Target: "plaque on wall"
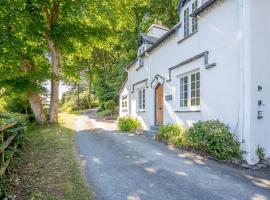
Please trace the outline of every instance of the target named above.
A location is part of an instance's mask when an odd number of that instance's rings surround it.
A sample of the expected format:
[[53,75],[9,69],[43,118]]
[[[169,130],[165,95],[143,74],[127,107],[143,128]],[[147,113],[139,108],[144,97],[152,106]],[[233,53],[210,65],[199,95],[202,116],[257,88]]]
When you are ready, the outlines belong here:
[[166,96],[165,97],[166,102],[167,101],[171,101],[172,99],[172,95],[168,95]]

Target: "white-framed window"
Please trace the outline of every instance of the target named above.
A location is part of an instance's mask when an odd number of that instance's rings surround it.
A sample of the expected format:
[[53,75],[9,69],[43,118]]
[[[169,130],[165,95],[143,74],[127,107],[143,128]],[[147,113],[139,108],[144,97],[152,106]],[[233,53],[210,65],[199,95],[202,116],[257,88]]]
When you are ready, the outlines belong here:
[[139,89],[138,92],[138,111],[144,111],[145,109],[145,88],[141,88],[143,89]]
[[189,34],[189,8],[186,8],[184,11],[184,37],[187,37]]
[[185,75],[180,77],[180,108],[183,109],[187,109],[191,108],[199,109],[200,105],[200,72],[198,71]]
[[128,105],[128,96],[122,96],[121,102],[122,104],[122,109],[127,109]]
[[[194,32],[198,30],[198,20],[197,16],[195,17],[193,17],[192,20],[192,32]],[[197,0],[193,2],[192,5],[192,13],[196,11],[198,8],[198,0]]]
[[186,77],[181,77],[180,80],[180,107],[187,107],[188,105],[188,76],[184,76]]

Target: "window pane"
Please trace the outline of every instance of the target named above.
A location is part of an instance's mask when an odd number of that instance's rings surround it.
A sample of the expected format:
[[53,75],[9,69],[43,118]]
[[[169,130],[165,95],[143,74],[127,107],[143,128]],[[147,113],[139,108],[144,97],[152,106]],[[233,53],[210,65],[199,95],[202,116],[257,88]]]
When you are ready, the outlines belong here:
[[200,104],[200,73],[198,72],[196,73],[191,75],[191,82],[192,80],[191,87],[191,106],[199,106]]
[[188,77],[186,76],[181,78],[180,79],[180,107],[187,107],[188,105]]

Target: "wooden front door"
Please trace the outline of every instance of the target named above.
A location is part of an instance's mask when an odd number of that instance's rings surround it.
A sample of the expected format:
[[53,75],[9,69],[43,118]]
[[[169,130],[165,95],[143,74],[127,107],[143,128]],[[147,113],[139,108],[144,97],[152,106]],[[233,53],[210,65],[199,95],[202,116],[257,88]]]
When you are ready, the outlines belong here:
[[155,112],[156,125],[162,125],[163,123],[163,85],[160,84],[156,89],[155,94],[156,95],[155,98]]

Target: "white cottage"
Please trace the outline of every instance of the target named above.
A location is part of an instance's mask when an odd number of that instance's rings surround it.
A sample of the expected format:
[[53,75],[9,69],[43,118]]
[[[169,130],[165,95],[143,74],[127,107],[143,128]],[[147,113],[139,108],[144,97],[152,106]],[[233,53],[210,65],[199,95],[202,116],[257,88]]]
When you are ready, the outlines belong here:
[[151,26],[146,35],[141,35],[141,46],[138,50],[138,58],[125,67],[129,75],[120,92],[120,116],[130,115],[140,120],[145,130],[155,129],[159,125],[163,124],[176,123],[186,126],[190,126],[198,120],[209,120],[218,119],[230,126],[232,132],[234,132],[241,143],[242,149],[246,151],[246,159],[251,165],[259,161],[256,152],[259,145],[265,149],[268,158],[270,154],[270,18],[270,0],[182,0],[179,4],[179,10],[180,22],[169,30],[160,24]]

